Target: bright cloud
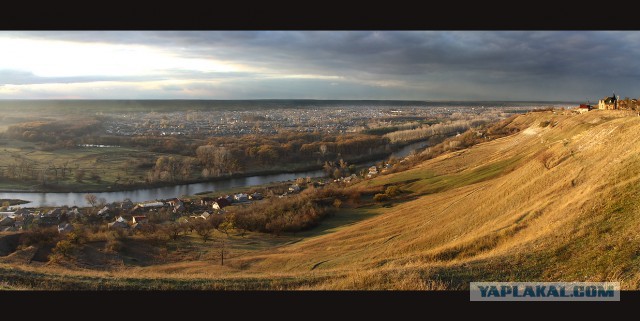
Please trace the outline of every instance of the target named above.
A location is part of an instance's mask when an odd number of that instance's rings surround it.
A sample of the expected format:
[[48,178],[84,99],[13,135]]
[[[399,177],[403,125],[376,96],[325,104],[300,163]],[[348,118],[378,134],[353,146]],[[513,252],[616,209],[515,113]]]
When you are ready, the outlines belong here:
[[122,76],[159,75],[163,74],[168,70],[180,70],[206,72],[229,72],[244,71],[248,69],[235,64],[208,59],[188,58],[181,57],[174,53],[142,45],[125,45],[93,43],[79,43],[75,42],[5,38],[0,38],[0,69],[9,69],[31,71],[35,76],[46,77],[70,77],[99,75],[104,76]]

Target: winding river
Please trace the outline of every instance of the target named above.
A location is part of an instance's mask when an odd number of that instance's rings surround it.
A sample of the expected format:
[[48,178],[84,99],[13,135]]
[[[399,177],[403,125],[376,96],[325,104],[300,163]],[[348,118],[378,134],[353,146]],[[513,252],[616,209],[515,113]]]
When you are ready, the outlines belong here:
[[[301,172],[261,175],[246,177],[232,178],[211,182],[187,184],[165,187],[145,188],[129,191],[106,192],[94,193],[98,198],[104,198],[108,202],[112,202],[121,201],[128,198],[135,202],[140,202],[150,200],[165,199],[209,191],[215,191],[239,187],[247,187],[285,181],[294,180],[299,177],[319,177],[324,175],[323,170]],[[0,192],[0,199],[19,199],[31,202],[20,206],[27,207],[64,206],[88,206],[83,196],[87,193],[62,192],[64,193],[48,192]],[[414,150],[425,147],[428,143],[426,142],[419,142],[408,145],[393,153],[392,155],[398,158],[402,158],[408,155]],[[364,165],[369,166],[376,163],[372,161],[359,165]]]

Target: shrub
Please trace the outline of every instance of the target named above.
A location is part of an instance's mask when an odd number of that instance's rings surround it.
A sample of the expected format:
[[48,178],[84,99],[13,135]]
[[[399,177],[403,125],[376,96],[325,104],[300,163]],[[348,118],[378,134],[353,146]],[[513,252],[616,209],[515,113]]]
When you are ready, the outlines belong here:
[[[282,232],[294,232],[310,228],[318,224],[320,220],[331,212],[330,208],[333,204],[336,198],[345,197],[337,191],[342,189],[329,188],[320,190],[316,193],[303,193],[293,196],[282,198],[273,198],[256,204],[252,204],[246,207],[241,207],[234,209],[234,214],[236,214],[235,225],[238,221],[242,222],[243,229],[254,231],[269,232],[278,234]],[[322,198],[329,199],[327,203],[320,201]]]
[[390,198],[395,197],[399,192],[399,188],[396,186],[388,186],[386,189],[385,194]]
[[57,242],[61,237],[57,230],[55,226],[51,227],[37,227],[29,230],[23,234],[20,238],[20,244],[25,246],[36,245],[40,245]]
[[375,194],[373,199],[377,202],[382,202],[388,200],[388,196],[386,194],[378,193],[380,194]]
[[185,228],[185,226],[181,224],[177,223],[172,223],[168,224],[161,230],[172,240],[176,240],[180,237],[180,233],[184,232]]
[[54,260],[57,256],[68,257],[66,258],[71,257],[72,253],[77,249],[77,246],[69,241],[70,240],[62,240],[58,242],[57,242],[56,246],[53,248],[52,252],[52,256],[54,256]]
[[87,238],[86,234],[83,229],[77,229],[77,230],[70,232],[66,235],[66,238],[70,243],[78,245],[86,242]]
[[105,247],[105,249],[109,252],[117,252],[121,250],[124,246],[124,244],[120,241],[116,239],[109,239],[106,244]]
[[210,223],[210,222],[202,220],[198,220],[193,226],[197,233],[203,240],[205,242],[211,238],[211,233],[213,229],[213,227]]

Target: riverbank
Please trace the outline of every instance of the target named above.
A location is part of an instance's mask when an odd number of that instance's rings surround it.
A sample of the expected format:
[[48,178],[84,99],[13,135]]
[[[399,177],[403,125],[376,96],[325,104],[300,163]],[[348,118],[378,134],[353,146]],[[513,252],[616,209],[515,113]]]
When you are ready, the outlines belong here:
[[289,171],[277,170],[266,170],[238,173],[228,175],[197,179],[169,182],[161,182],[138,184],[108,186],[105,188],[97,188],[85,185],[66,185],[62,186],[58,185],[36,186],[34,188],[22,190],[18,189],[0,189],[0,192],[7,193],[93,193],[116,192],[124,192],[145,189],[149,189],[201,183],[216,182],[234,178],[243,178],[256,176],[303,172],[322,169],[315,166],[309,167],[295,168]]
[[[120,185],[110,185],[112,186],[79,184],[61,185],[50,184],[44,185],[33,185],[28,189],[6,188],[0,188],[0,192],[5,193],[92,193],[115,192],[124,192],[145,189],[159,188],[202,183],[217,182],[230,179],[239,178],[244,178],[267,175],[290,174],[322,170],[324,164],[294,164],[294,165],[269,169],[250,171],[215,177],[175,181]],[[388,158],[395,152],[409,145],[397,147],[396,151],[382,154],[375,154],[369,155],[346,161],[357,166],[361,166],[366,163],[381,161]]]
[[[82,206],[86,204],[85,195],[90,193],[107,202],[115,202],[129,199],[135,202],[140,202],[157,199],[164,199],[194,195],[204,192],[217,193],[226,190],[243,189],[273,183],[289,182],[298,178],[315,177],[322,177],[326,175],[320,164],[311,165],[307,164],[291,164],[287,167],[282,166],[265,170],[241,173],[206,179],[191,180],[195,183],[178,182],[163,182],[151,184],[144,184],[121,186],[109,189],[92,189],[86,186],[76,188],[69,192],[62,189],[49,190],[45,192],[24,191],[0,192],[0,198],[27,200],[30,207]],[[381,155],[368,155],[350,163],[356,166],[356,171],[360,172],[361,170],[390,157],[403,158],[415,150],[419,150],[432,144],[425,141],[418,144],[407,145],[401,148],[394,148],[394,153]],[[34,186],[34,190],[38,188]]]
[[5,204],[3,203],[8,202],[9,204],[9,206],[20,205],[24,204],[29,203],[29,201],[18,199],[0,199],[0,205]]

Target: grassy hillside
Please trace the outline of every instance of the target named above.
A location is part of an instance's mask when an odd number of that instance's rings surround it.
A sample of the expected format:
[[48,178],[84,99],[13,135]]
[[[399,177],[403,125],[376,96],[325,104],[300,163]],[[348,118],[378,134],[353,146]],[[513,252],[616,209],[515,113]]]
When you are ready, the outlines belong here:
[[[0,262],[0,284],[11,279],[60,280],[58,287],[66,287],[70,283],[101,285],[106,288],[128,288],[128,284],[139,284],[145,288],[332,289],[466,289],[469,281],[621,281],[623,289],[640,289],[640,142],[640,117],[618,111],[593,111],[582,115],[557,112],[536,112],[517,117],[512,124],[523,129],[519,133],[430,159],[407,171],[381,176],[358,184],[354,188],[390,185],[400,186],[402,193],[386,203],[345,208],[311,232],[283,237],[255,236],[277,240],[272,245],[245,251],[222,267],[204,259],[197,259],[144,266],[125,266],[106,272],[50,265],[36,266]],[[37,285],[42,283],[15,282],[14,286]]]

